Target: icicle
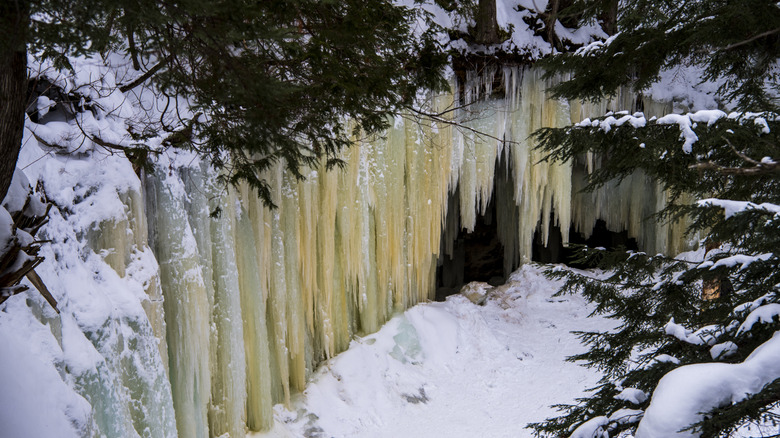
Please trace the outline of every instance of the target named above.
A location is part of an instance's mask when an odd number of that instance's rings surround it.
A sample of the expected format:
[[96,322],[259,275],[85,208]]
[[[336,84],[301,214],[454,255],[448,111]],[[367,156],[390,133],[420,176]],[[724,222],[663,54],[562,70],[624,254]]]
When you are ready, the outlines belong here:
[[285,252],[287,248],[284,241],[284,227],[293,224],[283,224],[280,209],[283,208],[283,191],[282,168],[278,165],[273,171],[270,182],[275,191],[274,202],[281,207],[271,213],[271,256],[269,262],[271,269],[269,273],[270,285],[268,303],[269,307],[270,327],[269,337],[276,361],[276,368],[279,374],[279,384],[282,388],[284,404],[289,405],[290,396],[289,381],[289,364],[287,348],[287,315],[286,296],[287,284],[285,264]]
[[[212,317],[212,335],[216,335],[211,346],[213,360],[211,364],[211,400],[209,406],[209,426],[212,437],[227,434],[232,437],[244,437],[246,390],[246,360],[244,354],[244,340],[238,270],[236,262],[236,246],[233,232],[236,220],[236,207],[235,190],[230,190],[227,196],[217,197],[221,213],[219,217],[210,220],[212,263],[212,280],[214,287],[214,301]],[[207,196],[212,199],[218,196],[220,188],[215,186],[209,180]]]
[[197,244],[188,220],[183,183],[176,176],[158,168],[147,180],[147,215],[150,225],[150,242],[160,264],[160,277],[165,297],[164,305],[167,328],[170,374],[177,428],[180,436],[208,438],[207,405],[210,396],[209,335],[210,304],[203,278]]
[[262,212],[257,195],[243,185],[241,192],[241,203],[242,209],[236,229],[236,254],[243,324],[245,356],[246,360],[247,426],[252,431],[268,430],[273,426],[272,398],[269,341],[266,318],[266,306],[267,288],[263,283],[256,248],[264,248],[264,240]]

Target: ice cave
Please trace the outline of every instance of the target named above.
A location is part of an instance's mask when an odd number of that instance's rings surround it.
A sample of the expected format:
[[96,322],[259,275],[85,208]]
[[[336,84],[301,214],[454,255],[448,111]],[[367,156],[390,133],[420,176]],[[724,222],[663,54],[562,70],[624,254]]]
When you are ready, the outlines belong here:
[[[594,104],[547,99],[539,69],[509,66],[470,75],[452,88],[459,92],[429,97],[430,108],[446,109],[459,100],[470,104],[450,116],[490,136],[410,117],[398,117],[385,135],[357,140],[344,154],[345,168],[334,171],[309,169],[304,182],[294,179],[277,166],[266,175],[274,190],[275,211],[266,208],[248,188],[224,191],[216,182],[214,172],[189,155],[163,157],[151,172],[141,172],[139,180],[130,164],[110,155],[92,167],[58,157],[39,162],[37,137],[27,136],[22,158],[30,180],[42,181],[49,196],[76,211],[98,201],[110,206],[99,215],[55,214],[47,231],[52,242],[42,276],[66,303],[61,316],[32,296],[18,306],[34,308],[27,325],[38,327],[35,335],[57,352],[58,372],[73,382],[72,399],[57,400],[72,417],[67,420],[78,436],[242,437],[247,432],[272,428],[274,404],[290,402],[319,363],[345,350],[354,336],[374,333],[395,313],[427,300],[441,299],[471,280],[500,283],[516,268],[527,261],[562,262],[567,242],[592,238],[604,243],[670,253],[683,250],[682,227],[644,222],[664,203],[664,191],[639,173],[592,193],[581,193],[582,176],[599,163],[595,156],[564,164],[547,163],[528,138],[539,127],[567,125],[614,108],[636,108],[637,96],[627,92],[616,101]],[[642,102],[646,115],[659,115],[670,110],[668,103]],[[109,174],[113,185],[83,176],[85,172]],[[88,268],[70,269],[68,256],[86,260]],[[98,295],[104,288],[112,289],[112,302]],[[73,175],[57,182],[46,174]],[[209,214],[218,206],[222,212],[217,220]],[[12,344],[3,354],[20,354]],[[74,354],[89,350],[88,360]],[[45,118],[35,124],[45,127]]]
[[[0,438],[278,438],[519,437],[544,436],[645,438],[780,435],[780,147],[780,2],[773,0],[628,1],[624,0],[173,0],[0,0],[0,194],[10,185],[0,207]],[[604,257],[619,267],[595,266],[575,248],[580,245],[622,250]]]

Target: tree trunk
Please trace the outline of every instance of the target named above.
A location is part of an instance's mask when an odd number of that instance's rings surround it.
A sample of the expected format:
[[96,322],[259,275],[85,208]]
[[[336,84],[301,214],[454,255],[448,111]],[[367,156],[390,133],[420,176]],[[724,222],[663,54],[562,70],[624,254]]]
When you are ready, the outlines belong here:
[[547,42],[551,44],[556,50],[562,51],[562,46],[560,41],[555,32],[555,25],[558,20],[559,4],[559,0],[551,0],[548,4],[546,12],[547,16],[545,22],[547,33]]
[[27,72],[26,31],[28,26],[29,14],[28,3],[24,0],[1,0],[0,5],[0,28],[4,34],[0,43],[0,200],[4,199],[10,185],[20,150],[24,127],[24,120],[27,86]]
[[496,0],[479,0],[478,12],[476,21],[475,36],[475,41],[480,44],[497,44],[501,42],[498,33]]
[[617,32],[618,4],[618,0],[609,0],[604,3],[604,9],[600,17],[602,23],[601,27],[607,35],[613,35]]

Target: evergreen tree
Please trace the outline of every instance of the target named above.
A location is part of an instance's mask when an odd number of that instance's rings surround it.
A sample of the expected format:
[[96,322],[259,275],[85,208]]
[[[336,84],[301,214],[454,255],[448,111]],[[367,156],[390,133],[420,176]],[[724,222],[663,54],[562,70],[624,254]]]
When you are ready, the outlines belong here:
[[[413,27],[422,12],[395,5],[389,0],[366,1],[356,0],[323,1],[317,0],[190,0],[168,1],[146,0],[11,0],[3,5],[3,21],[16,33],[4,39],[2,60],[26,58],[25,51],[68,68],[68,56],[113,53],[126,54],[138,72],[137,79],[119,86],[123,92],[147,85],[166,96],[188,98],[197,117],[169,126],[165,145],[193,149],[221,169],[227,182],[248,181],[266,202],[270,204],[269,188],[260,173],[281,159],[289,171],[300,178],[299,167],[324,161],[329,165],[338,164],[338,151],[357,133],[363,135],[378,132],[388,125],[388,117],[411,103],[420,89],[445,89],[442,68],[446,60],[430,32],[417,35]],[[0,150],[18,151],[23,115],[16,105],[11,118],[15,136],[0,144]],[[2,94],[4,100],[18,99],[19,74],[15,75],[16,91]],[[148,134],[140,126],[137,141],[141,150]],[[10,180],[11,173],[0,170],[0,181]],[[0,79],[10,68],[1,68]]]
[[[597,306],[595,312],[619,321],[617,329],[603,333],[579,333],[590,351],[570,358],[604,373],[599,385],[577,403],[558,406],[563,415],[531,425],[537,436],[616,436],[634,432],[639,437],[666,436],[738,436],[737,429],[751,423],[776,424],[780,399],[780,372],[771,366],[756,366],[769,354],[779,354],[771,339],[780,329],[780,164],[780,123],[778,119],[778,57],[780,53],[780,9],[773,0],[708,0],[690,1],[628,0],[621,3],[617,34],[604,42],[591,44],[573,53],[557,56],[546,62],[550,77],[571,72],[571,78],[553,89],[557,97],[599,99],[627,86],[639,92],[657,80],[662,71],[680,67],[701,71],[701,80],[719,84],[717,96],[726,112],[706,111],[647,120],[642,114],[616,113],[561,129],[543,129],[534,135],[552,160],[571,160],[589,151],[600,157],[601,167],[589,175],[589,189],[642,170],[668,190],[670,202],[656,220],[674,220],[684,216],[691,220],[690,232],[700,237],[704,260],[584,248],[580,259],[606,269],[604,276],[596,278],[556,268],[549,275],[567,279],[561,293],[579,291]],[[597,1],[575,4],[588,20],[598,18]],[[686,377],[686,387],[669,387]],[[663,409],[676,410],[675,415],[664,415]],[[743,374],[751,366],[752,375]]]

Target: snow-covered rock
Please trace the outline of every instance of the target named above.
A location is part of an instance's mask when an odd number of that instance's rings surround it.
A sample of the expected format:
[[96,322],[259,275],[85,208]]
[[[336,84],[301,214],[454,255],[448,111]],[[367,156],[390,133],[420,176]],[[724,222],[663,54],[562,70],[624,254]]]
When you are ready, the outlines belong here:
[[475,281],[467,284],[462,287],[459,293],[469,299],[472,303],[480,305],[484,304],[490,291],[493,290],[493,286],[485,282],[479,282]]

